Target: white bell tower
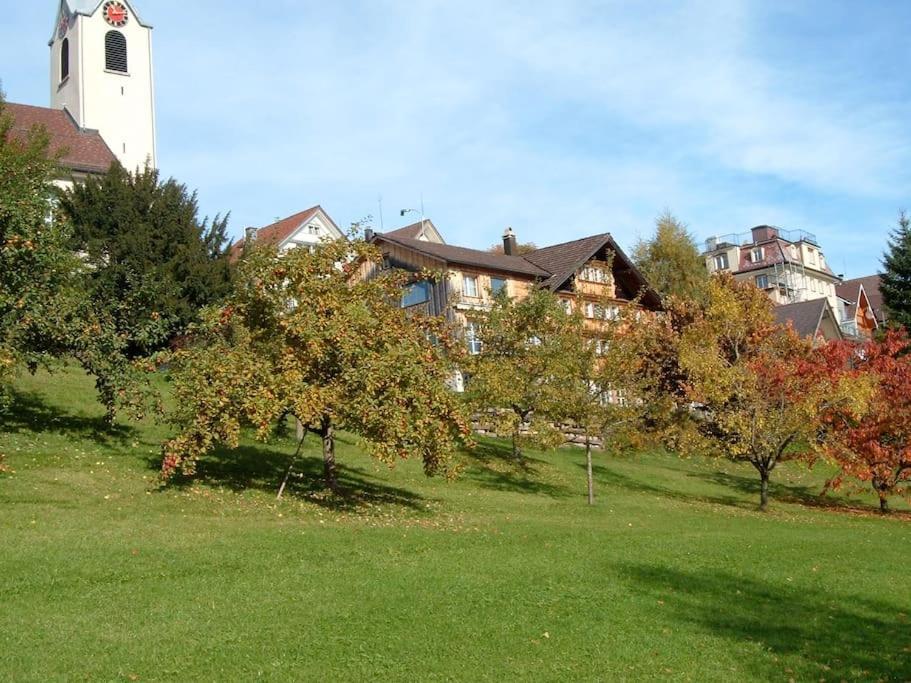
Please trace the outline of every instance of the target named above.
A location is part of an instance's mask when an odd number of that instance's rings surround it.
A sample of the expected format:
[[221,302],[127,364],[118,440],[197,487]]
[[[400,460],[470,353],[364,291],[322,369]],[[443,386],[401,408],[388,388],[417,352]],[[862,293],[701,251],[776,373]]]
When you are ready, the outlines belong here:
[[148,165],[157,168],[152,51],[152,27],[141,20],[130,0],[61,0],[53,35],[49,43],[51,58],[51,107],[58,109],[66,109],[80,127],[97,130],[124,167],[131,172]]

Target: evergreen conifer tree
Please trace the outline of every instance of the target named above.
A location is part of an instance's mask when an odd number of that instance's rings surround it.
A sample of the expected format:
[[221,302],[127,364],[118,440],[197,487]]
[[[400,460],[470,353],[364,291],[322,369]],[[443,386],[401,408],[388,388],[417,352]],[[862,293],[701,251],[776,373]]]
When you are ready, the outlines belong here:
[[893,232],[889,240],[888,249],[883,258],[884,271],[881,277],[881,291],[890,319],[911,330],[911,219],[903,210],[899,215],[897,228]]

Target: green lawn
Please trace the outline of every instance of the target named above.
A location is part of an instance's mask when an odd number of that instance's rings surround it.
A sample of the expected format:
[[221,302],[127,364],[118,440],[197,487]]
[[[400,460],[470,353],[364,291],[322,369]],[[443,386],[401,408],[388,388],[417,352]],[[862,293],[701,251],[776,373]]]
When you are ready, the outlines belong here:
[[771,513],[757,513],[753,471],[722,463],[648,454],[627,458],[598,456],[596,508],[585,505],[583,455],[573,450],[531,455],[526,471],[511,465],[501,445],[484,441],[458,481],[428,480],[412,461],[391,470],[368,461],[348,439],[338,451],[348,496],[334,500],[312,483],[320,467],[313,442],[301,467],[306,473],[278,503],[274,494],[294,447],[288,439],[266,446],[248,442],[237,452],[218,454],[203,463],[199,482],[159,492],[156,480],[158,445],[169,430],[151,423],[104,432],[88,379],[72,371],[22,379],[11,433],[0,434],[0,450],[12,472],[0,476],[0,678],[7,680],[465,680],[612,680],[775,681],[911,680],[911,521],[872,515],[873,498],[829,498],[826,507],[815,502],[825,474],[791,466],[776,472]]

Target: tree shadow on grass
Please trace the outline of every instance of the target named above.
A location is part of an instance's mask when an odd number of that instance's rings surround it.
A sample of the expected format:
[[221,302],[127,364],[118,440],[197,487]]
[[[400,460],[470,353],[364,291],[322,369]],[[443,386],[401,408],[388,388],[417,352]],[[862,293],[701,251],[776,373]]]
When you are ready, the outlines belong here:
[[[598,481],[634,491],[652,494],[685,502],[721,505],[755,511],[759,506],[760,482],[758,476],[736,475],[721,471],[707,472],[684,472],[686,477],[714,484],[737,492],[737,494],[708,495],[679,490],[665,485],[649,483],[617,472],[604,466],[597,465],[593,468]],[[879,514],[875,506],[863,506],[850,499],[832,495],[823,496],[820,489],[811,486],[787,484],[776,482],[773,476],[770,486],[770,504],[774,507],[775,503],[792,504],[838,512],[872,514]],[[680,470],[675,469],[674,472],[680,474]]]
[[513,456],[511,444],[485,439],[478,441],[473,449],[464,451],[469,467],[462,477],[477,483],[484,488],[499,491],[544,495],[557,498],[570,496],[569,490],[564,486],[546,482],[540,479],[545,461],[525,455],[519,461]]
[[[302,499],[334,511],[355,511],[374,506],[390,506],[404,508],[414,512],[427,512],[429,500],[410,490],[386,484],[363,469],[337,463],[339,489],[334,492],[327,490],[323,480],[323,462],[321,457],[303,455],[294,461],[292,473],[283,495],[288,498]],[[254,489],[275,495],[291,463],[292,447],[285,453],[259,446],[241,446],[235,449],[218,448],[198,461],[196,480],[237,491]],[[160,461],[154,461],[154,467],[160,467]]]
[[[773,474],[770,484],[770,502],[787,503],[839,512],[871,514],[879,514],[878,508],[871,505],[863,505],[854,500],[830,493],[824,496],[821,488],[802,485],[787,484],[776,482]],[[744,475],[736,475],[725,472],[718,471],[706,473],[689,473],[688,476],[736,490],[754,497],[758,500],[760,493],[760,481],[758,476],[752,478]]]
[[11,410],[0,419],[0,432],[19,434],[27,433],[36,434],[56,433],[90,439],[102,445],[113,443],[121,444],[136,439],[139,433],[135,427],[117,423],[113,425],[108,424],[103,416],[92,416],[68,414],[57,407],[47,403],[39,393],[13,390]]
[[[753,644],[772,651],[768,657],[753,657],[744,661],[758,679],[867,680],[911,681],[911,623],[907,620],[911,605],[829,593],[710,570],[690,571],[644,564],[623,565],[619,570],[632,584],[633,589],[652,597],[665,618],[686,624],[692,624],[714,635],[743,644]],[[790,673],[782,669],[790,664],[776,663],[774,656],[796,656],[806,663],[807,671]]]
[[[662,485],[649,483],[620,473],[601,465],[593,465],[593,473],[597,482],[637,492],[650,494],[690,503],[704,503],[749,509],[754,509],[758,506],[733,495],[711,496],[682,491]],[[585,469],[585,465],[581,464],[580,468]]]

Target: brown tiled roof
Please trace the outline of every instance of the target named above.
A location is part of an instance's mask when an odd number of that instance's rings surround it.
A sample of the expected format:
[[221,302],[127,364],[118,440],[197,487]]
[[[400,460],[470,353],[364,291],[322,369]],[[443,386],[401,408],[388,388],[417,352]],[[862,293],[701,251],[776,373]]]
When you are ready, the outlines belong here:
[[841,298],[852,303],[846,305],[846,315],[849,319],[854,317],[859,296],[860,288],[862,286],[876,317],[877,321],[882,322],[886,320],[883,298],[880,289],[880,275],[872,275],[845,281],[836,287],[836,294]]
[[775,309],[776,323],[783,325],[790,324],[801,337],[815,337],[827,304],[827,298],[813,300],[778,306]]
[[[258,229],[256,235],[256,242],[273,246],[277,246],[289,237],[306,222],[311,220],[321,209],[321,205],[317,205],[271,224]],[[241,239],[231,246],[231,259],[237,259],[242,254],[245,240]],[[334,227],[338,228],[327,214],[323,212]]]
[[50,136],[50,152],[54,155],[63,152],[59,162],[62,166],[71,170],[92,173],[105,173],[116,159],[113,153],[97,131],[80,129],[73,118],[64,110],[11,103],[6,103],[3,107],[3,111],[11,115],[13,122],[11,133],[24,139],[32,128],[43,126]]
[[[791,243],[781,238],[775,238],[770,240],[765,240],[742,246],[740,250],[740,262],[737,273],[742,273],[765,269],[776,265],[789,264],[811,271],[825,274],[833,278],[837,277],[828,265],[828,261],[823,268],[804,265],[799,258],[793,258],[788,255],[787,248]],[[762,247],[765,251],[765,256],[763,260],[753,263],[750,258],[751,250],[757,247]]]
[[521,274],[537,278],[544,278],[549,277],[550,273],[540,268],[522,257],[496,254],[490,252],[396,236],[391,233],[378,233],[375,238],[389,241],[450,263],[472,266],[511,273]]

